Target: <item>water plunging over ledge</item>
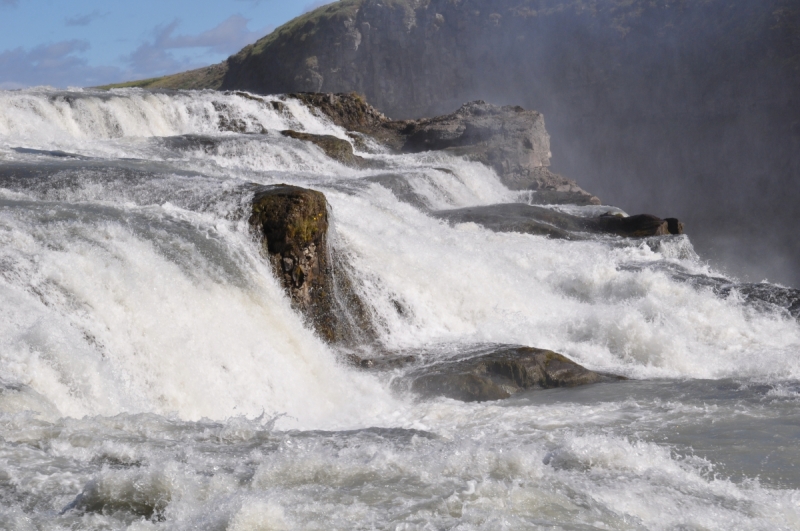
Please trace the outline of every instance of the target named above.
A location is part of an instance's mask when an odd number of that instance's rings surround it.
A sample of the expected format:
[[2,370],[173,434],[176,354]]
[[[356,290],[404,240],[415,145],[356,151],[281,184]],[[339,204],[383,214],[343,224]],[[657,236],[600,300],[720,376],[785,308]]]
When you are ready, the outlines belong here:
[[[489,167],[440,152],[398,155],[354,141],[357,155],[381,162],[381,169],[354,169],[330,159],[317,146],[278,133],[286,128],[353,141],[347,133],[296,100],[209,92],[81,91],[26,90],[0,93],[0,512],[2,529],[676,529],[796,529],[800,524],[800,458],[795,451],[800,410],[800,334],[793,291],[770,285],[738,285],[698,258],[685,234],[631,239],[587,234],[573,241],[516,232],[494,232],[474,222],[446,223],[431,212],[531,201],[529,193],[508,190]],[[322,191],[330,204],[330,244],[346,264],[378,337],[362,347],[367,354],[403,353],[431,364],[495,345],[524,345],[557,351],[593,370],[626,376],[626,382],[520,393],[505,401],[464,403],[442,398],[421,398],[403,387],[404,367],[371,374],[343,364],[342,348],[322,341],[294,310],[247,225],[252,185],[287,183]],[[557,207],[574,214],[596,215],[596,207]]]

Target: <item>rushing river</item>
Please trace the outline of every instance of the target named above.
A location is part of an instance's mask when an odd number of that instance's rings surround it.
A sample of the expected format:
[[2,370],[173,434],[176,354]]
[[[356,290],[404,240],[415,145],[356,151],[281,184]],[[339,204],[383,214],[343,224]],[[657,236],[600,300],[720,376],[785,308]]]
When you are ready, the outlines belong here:
[[[56,91],[34,89],[0,94],[0,530],[260,530],[800,529],[800,332],[797,291],[768,285],[736,285],[696,255],[686,235],[630,239],[602,237],[565,241],[517,233],[494,233],[470,222],[451,226],[429,214],[433,210],[529,201],[527,193],[511,192],[488,167],[442,154],[394,155],[358,141],[361,156],[382,160],[387,170],[354,170],[328,159],[316,146],[278,134],[284,128],[348,138],[347,134],[293,99],[277,105],[242,94]],[[396,384],[403,369],[373,374],[343,365],[341,352],[319,339],[296,312],[262,255],[247,223],[250,184],[290,183],[323,191],[330,204],[330,243],[346,263],[378,333],[377,343],[361,345],[362,352],[411,352],[430,362],[493,343],[526,345],[558,351],[591,369],[627,376],[628,381],[520,394],[505,401],[473,403],[415,397]],[[380,184],[379,174],[401,179],[413,202]]]

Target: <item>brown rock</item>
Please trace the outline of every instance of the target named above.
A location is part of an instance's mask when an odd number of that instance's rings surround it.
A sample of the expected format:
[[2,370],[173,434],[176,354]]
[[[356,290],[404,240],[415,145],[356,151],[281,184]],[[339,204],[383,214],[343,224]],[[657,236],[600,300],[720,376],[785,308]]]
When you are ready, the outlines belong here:
[[290,295],[293,305],[308,317],[321,336],[328,340],[336,340],[335,325],[332,318],[333,309],[331,272],[331,259],[328,252],[327,239],[328,222],[327,201],[321,192],[283,184],[261,188],[255,193],[249,223],[262,237],[263,250],[268,257],[276,274]]
[[418,369],[410,374],[412,390],[424,396],[442,396],[464,401],[484,401],[504,399],[525,390],[570,387],[623,379],[622,377],[603,375],[589,370],[561,355],[551,351],[527,347],[502,347],[494,352],[467,359],[443,362]]
[[369,314],[353,287],[346,268],[339,258],[329,250],[327,241],[328,221],[327,201],[321,192],[284,184],[258,187],[254,194],[249,222],[254,231],[261,237],[263,251],[290,297],[294,307],[303,314],[322,338],[328,341],[347,344],[364,343],[373,340],[375,335]]

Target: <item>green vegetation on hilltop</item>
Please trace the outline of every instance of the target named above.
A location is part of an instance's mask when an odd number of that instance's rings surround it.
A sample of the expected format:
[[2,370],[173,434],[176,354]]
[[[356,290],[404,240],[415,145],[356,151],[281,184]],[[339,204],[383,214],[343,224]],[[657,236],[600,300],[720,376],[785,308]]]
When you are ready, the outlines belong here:
[[115,84],[104,85],[96,88],[107,90],[111,89],[132,88],[188,90],[195,89],[212,89],[216,90],[221,88],[228,68],[227,62],[167,76]]
[[313,35],[322,28],[327,28],[330,23],[355,17],[356,13],[364,0],[340,0],[304,14],[286,23],[252,45],[247,46],[236,55],[238,56],[252,54],[257,55],[262,53],[279,40],[286,37],[298,38],[302,41]]

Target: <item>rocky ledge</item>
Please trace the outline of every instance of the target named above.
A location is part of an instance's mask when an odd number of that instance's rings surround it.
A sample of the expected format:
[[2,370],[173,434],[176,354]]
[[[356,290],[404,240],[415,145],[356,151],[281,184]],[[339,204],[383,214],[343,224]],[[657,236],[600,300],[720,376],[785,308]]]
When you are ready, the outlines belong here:
[[378,111],[357,94],[334,94],[300,93],[287,96],[302,101],[314,111],[327,117],[334,123],[350,132],[368,136],[393,151],[403,153],[414,153],[433,150],[445,151],[492,167],[506,186],[514,190],[537,190],[536,197],[549,203],[600,204],[600,200],[584,190],[574,181],[550,171],[550,138],[545,127],[544,118],[540,113],[517,106],[499,106],[480,101],[466,103],[453,114],[416,120],[393,121]]
[[404,374],[394,382],[396,388],[409,390],[422,397],[444,397],[467,402],[501,400],[525,391],[579,386],[597,383],[625,380],[624,377],[598,373],[590,370],[553,351],[514,345],[500,345],[465,353],[454,359],[427,364],[412,355],[388,356],[372,359],[351,358],[353,364],[364,369],[377,371],[404,370]]
[[440,396],[468,402],[505,399],[523,391],[577,386],[622,380],[622,377],[605,375],[589,370],[560,354],[551,351],[528,347],[510,347],[500,347],[494,352],[467,359],[441,362],[414,370],[409,375],[412,391],[423,396]]
[[683,224],[675,218],[662,219],[655,216],[644,214],[629,216],[606,214],[595,217],[580,217],[544,207],[511,203],[467,208],[434,212],[433,215],[453,223],[473,222],[497,232],[516,232],[548,236],[556,238],[569,239],[580,238],[580,233],[607,234],[631,238],[683,234]]
[[374,333],[364,305],[353,290],[349,275],[329,246],[327,239],[329,224],[327,200],[321,192],[285,184],[267,186],[255,186],[249,223],[262,246],[262,253],[269,261],[275,274],[291,299],[293,307],[303,315],[320,337],[329,342],[343,344],[355,344],[370,339]]

